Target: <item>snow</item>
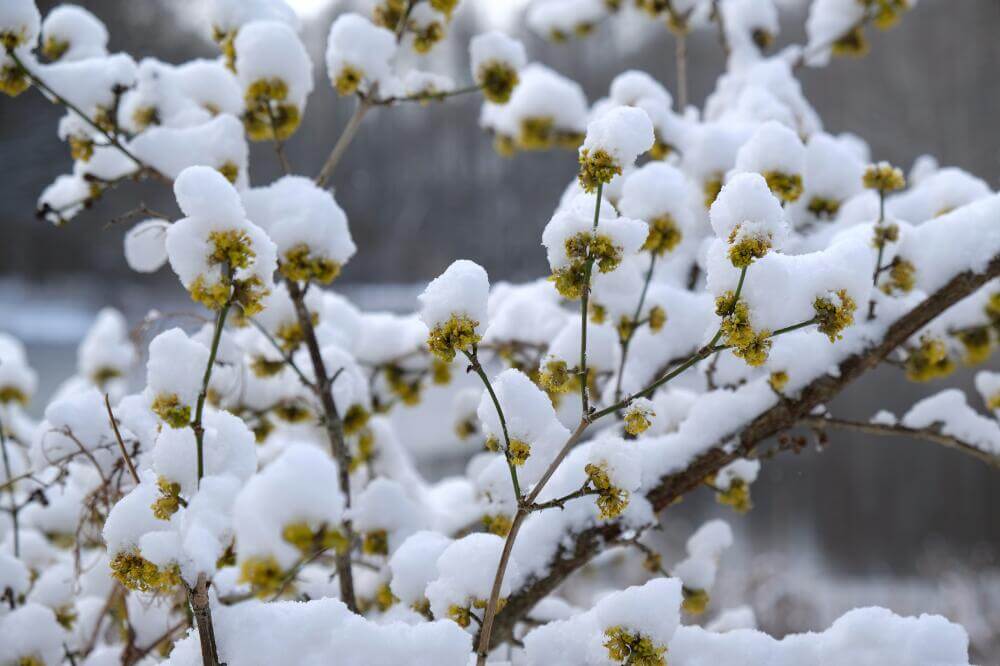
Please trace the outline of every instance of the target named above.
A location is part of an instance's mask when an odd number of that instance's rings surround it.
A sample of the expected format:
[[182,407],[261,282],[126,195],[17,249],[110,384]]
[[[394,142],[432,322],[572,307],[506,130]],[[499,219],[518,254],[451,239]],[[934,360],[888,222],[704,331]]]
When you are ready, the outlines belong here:
[[397,48],[395,36],[392,32],[384,28],[376,26],[363,16],[352,13],[340,14],[332,24],[329,35],[326,54],[327,74],[335,86],[346,70],[355,70],[361,78],[360,92],[369,92],[377,85],[388,84],[392,71],[392,64]]
[[581,157],[588,151],[592,154],[603,151],[611,156],[615,164],[620,167],[631,166],[640,155],[652,147],[654,140],[652,124],[644,110],[629,107],[619,107],[609,111],[588,123],[585,140],[581,149]]
[[898,254],[913,263],[916,268],[916,287],[927,294],[937,290],[955,275],[966,270],[981,272],[985,270],[990,260],[1000,252],[1000,225],[994,223],[1000,214],[1000,195],[992,194],[939,216],[916,227],[901,238]]
[[723,633],[715,633],[696,626],[687,626],[679,628],[669,646],[670,664],[681,666],[699,666],[703,664],[738,661],[749,666],[794,666],[807,665],[840,666],[889,663],[905,666],[960,665],[969,663],[967,653],[968,638],[963,629],[940,616],[900,617],[882,608],[859,608],[845,614],[826,630],[818,633],[793,634],[777,640],[753,629],[736,629]]
[[253,476],[240,491],[236,498],[233,510],[233,525],[240,559],[274,556],[283,569],[289,569],[301,556],[300,551],[282,537],[283,530],[290,525],[306,522],[313,531],[323,526],[329,529],[340,529],[345,502],[339,486],[337,465],[327,454],[312,446],[298,444],[289,447],[259,473]]
[[519,84],[514,89],[509,102],[503,106],[484,101],[480,118],[480,125],[500,135],[516,140],[520,140],[525,123],[534,120],[549,120],[555,134],[581,135],[585,132],[587,117],[587,100],[582,88],[579,84],[538,63],[531,63],[519,72]]
[[305,247],[310,261],[323,260],[332,262],[339,267],[344,266],[355,253],[357,248],[352,239],[346,214],[330,193],[315,186],[311,180],[300,176],[286,176],[263,188],[256,188],[243,193],[243,200],[249,219],[263,229],[275,244],[281,261],[289,261],[289,252]]
[[453,540],[435,532],[427,531],[420,531],[409,536],[393,554],[388,564],[392,574],[391,587],[393,594],[399,598],[401,602],[409,606],[416,604],[425,598],[425,590],[428,584],[437,577],[437,560]]
[[[568,619],[551,622],[528,633],[524,638],[526,657],[529,664],[550,664],[555,666],[615,664],[609,657],[608,649],[603,645],[606,629],[620,627],[631,633],[636,633],[651,640],[655,645],[666,647],[678,629],[681,597],[681,584],[675,579],[657,578],[643,585],[612,593],[597,602],[593,609],[573,616]],[[671,653],[670,664],[674,661]]]
[[179,128],[165,127],[154,127],[147,130],[135,139],[132,146],[137,157],[168,177],[176,180],[186,168],[196,166],[207,166],[219,170],[227,168],[236,170],[235,183],[238,189],[245,189],[249,182],[249,148],[245,138],[243,125],[234,115],[222,114],[212,119],[196,126]]
[[947,389],[913,404],[900,421],[901,425],[912,429],[939,428],[942,434],[954,437],[993,455],[1000,455],[1000,424],[995,420],[981,415],[968,405],[965,394],[957,389]]
[[[320,664],[332,662],[378,666],[403,663],[419,666],[467,666],[472,638],[450,621],[444,621],[409,625],[401,623],[377,624],[351,612],[337,599],[319,599],[306,602],[281,601],[267,604],[253,601],[230,607],[218,607],[213,613],[220,660],[232,664],[259,666],[278,663]],[[198,666],[202,661],[197,635],[193,633],[177,644],[165,664],[169,666]]]
[[479,81],[484,67],[502,65],[509,68],[515,72],[519,71],[526,65],[527,59],[526,52],[523,45],[518,41],[499,31],[491,31],[478,34],[471,39],[469,45],[470,65],[473,78]]
[[55,666],[60,663],[63,657],[62,643],[65,639],[65,632],[59,625],[52,610],[38,604],[30,602],[0,617],[0,662],[13,664],[20,663],[21,659],[35,658],[46,666]]
[[287,94],[284,100],[298,108],[300,113],[304,111],[307,97],[313,91],[312,63],[295,30],[286,23],[270,20],[256,20],[241,26],[234,42],[236,57],[235,68],[239,82],[245,92],[254,84],[260,81],[280,80],[287,88]]
[[92,57],[77,61],[61,62],[38,66],[38,74],[54,92],[71,103],[93,120],[103,113],[109,113],[114,108],[116,87],[129,88],[135,81],[137,73],[136,62],[127,54],[115,54],[108,56]]
[[[490,598],[494,577],[503,547],[503,539],[495,535],[479,533],[468,535],[454,541],[445,548],[437,559],[437,576],[427,585],[425,593],[430,603],[431,611],[436,619],[448,618],[450,606],[467,607],[477,601],[481,604]],[[520,580],[517,562],[512,557],[507,564],[506,574],[500,589],[500,598],[508,596]],[[471,562],[477,562],[474,568],[467,565]]]
[[731,244],[747,238],[764,238],[774,246],[780,248],[789,231],[787,222],[779,202],[771,193],[763,177],[754,173],[742,173],[735,176],[725,184],[711,207],[709,216],[712,227],[718,237],[723,240],[728,240],[735,234]]
[[0,38],[6,42],[8,35],[12,37],[15,46],[19,46],[32,43],[38,35],[40,28],[41,16],[33,0],[7,0],[0,9]]
[[212,27],[224,32],[237,32],[244,25],[253,21],[261,20],[280,21],[297,31],[300,29],[298,17],[292,8],[283,0],[214,0],[210,4],[210,20]]
[[10,335],[0,332],[0,389],[15,395],[19,394],[23,396],[24,401],[29,400],[36,390],[38,381],[37,374],[29,365],[25,347],[19,340]]
[[139,222],[126,233],[123,244],[126,261],[131,269],[143,273],[151,273],[160,269],[167,261],[167,253],[165,244],[166,232],[169,226],[166,221],[158,218],[152,218]]
[[88,58],[106,56],[109,33],[103,23],[95,16],[84,8],[69,4],[58,6],[48,13],[41,25],[41,37],[43,48],[51,42],[53,42],[66,50],[56,59],[64,61],[82,60]]
[[452,263],[441,275],[430,282],[419,298],[421,320],[431,329],[447,322],[452,316],[464,316],[476,322],[475,330],[478,335],[488,326],[488,311],[489,283],[486,271],[476,263],[466,260],[459,260]]
[[112,308],[103,308],[100,312],[81,343],[78,352],[78,374],[88,378],[94,378],[102,376],[121,377],[127,374],[136,360],[136,350],[130,338],[126,320],[120,312]]
[[246,220],[239,193],[223,176],[213,169],[201,166],[187,168],[177,179],[174,188],[178,204],[187,217],[171,225],[166,235],[166,247],[170,264],[186,288],[192,289],[200,279],[206,288],[225,282],[221,264],[212,259],[213,252],[212,232],[235,233],[246,240],[252,255],[247,257],[244,267],[235,266],[234,279],[239,282],[257,279],[265,292],[271,288],[276,262],[276,249],[274,244],[260,228]]
[[741,172],[755,172],[766,176],[770,171],[789,176],[802,176],[805,170],[806,150],[799,137],[795,132],[784,125],[772,120],[762,124],[736,154],[735,169]]

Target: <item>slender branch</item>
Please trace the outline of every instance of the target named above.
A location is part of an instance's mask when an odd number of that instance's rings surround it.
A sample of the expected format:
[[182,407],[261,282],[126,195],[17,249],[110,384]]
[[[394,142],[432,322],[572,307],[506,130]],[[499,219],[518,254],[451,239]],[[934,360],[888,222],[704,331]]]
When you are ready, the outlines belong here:
[[853,421],[824,416],[809,416],[799,420],[800,424],[819,429],[830,427],[877,435],[910,437],[935,443],[970,455],[995,468],[1000,469],[1000,456],[992,454],[962,439],[942,433],[938,430],[929,428],[919,429],[911,428],[901,425],[895,425]]
[[[331,453],[337,463],[340,489],[345,499],[345,505],[349,509],[352,505],[350,482],[350,458],[345,439],[342,420],[332,394],[332,382],[324,361],[312,321],[312,317],[305,303],[305,292],[295,280],[287,280],[286,284],[296,312],[313,369],[317,392],[324,414],[323,421],[331,447]],[[335,559],[340,589],[341,599],[351,611],[357,613],[358,609],[355,593],[351,563],[351,553],[354,542],[354,533],[352,521],[346,518],[343,522],[344,531],[348,546],[344,553],[338,553]]]
[[188,598],[198,630],[202,655],[203,666],[226,666],[219,661],[208,591],[208,583],[205,573],[200,573],[194,588],[188,588]]
[[296,374],[303,385],[315,392],[317,388],[313,382],[309,380],[295,362],[290,354],[285,351],[271,333],[267,331],[265,327],[254,318],[247,318],[253,326],[264,336],[277,352],[281,355],[283,360]]
[[[211,377],[227,316],[235,296],[235,289],[225,303],[220,309],[216,317],[215,327],[209,351],[209,356],[203,376],[201,389],[198,395],[195,415],[191,425],[196,437],[197,457],[197,475],[198,485],[204,474],[204,457],[203,452],[204,438],[203,415]],[[232,272],[230,268],[230,283],[232,280]]]
[[[943,312],[1000,275],[1000,254],[981,272],[968,271],[957,275],[890,326],[881,341],[841,362],[836,372],[820,376],[800,391],[798,399],[781,401],[738,429],[719,438],[715,444],[693,459],[683,470],[663,477],[646,495],[656,512],[661,511],[689,492],[702,486],[704,479],[738,458],[747,456],[762,441],[792,427],[819,405],[827,403],[869,370],[879,365],[885,357]],[[567,537],[555,556],[545,576],[530,581],[522,588],[509,596],[502,612],[498,613],[491,636],[490,645],[497,645],[509,639],[516,624],[543,598],[548,595],[577,570],[610,545],[618,543],[629,534],[621,521],[608,521]]]
[[[579,370],[581,391],[582,414],[585,419],[590,412],[588,392],[587,343],[588,315],[590,284],[594,261],[594,258],[590,249],[588,249],[588,256],[584,274],[584,281],[581,300],[581,335],[580,366]],[[591,236],[596,238],[596,233],[599,222],[603,191],[603,183],[598,182],[595,200],[595,210]]]
[[516,499],[519,505],[522,500],[522,493],[516,469],[511,456],[511,442],[504,413],[497,396],[487,375],[479,362],[477,349],[474,347],[471,353],[464,351],[462,352],[470,362],[470,367],[480,378],[490,396],[499,419],[504,439],[504,453],[511,477]]
[[272,132],[275,150],[281,168],[285,175],[291,174],[291,168],[284,149],[284,141],[279,137],[277,120],[274,113],[274,110],[269,99],[257,100],[262,101],[267,109]]
[[533,512],[541,511],[554,508],[564,509],[566,503],[574,499],[592,495],[599,494],[597,490],[591,486],[589,480],[579,489],[561,497],[544,502],[531,504],[528,509]]
[[359,98],[356,108],[315,180],[315,184],[321,188],[326,186],[336,167],[342,158],[351,142],[357,133],[366,114],[372,105],[368,100]]
[[136,485],[140,485],[140,478],[128,453],[118,426],[118,424],[111,407],[109,395],[105,393],[104,400],[108,416],[114,432],[115,438],[120,448],[120,452],[125,463]]
[[433,101],[443,101],[448,98],[459,96],[480,91],[483,88],[477,84],[468,86],[448,91],[438,92],[422,92],[408,95],[379,98],[363,95],[362,99],[366,100],[371,106],[389,106],[398,103],[414,102],[421,103]]
[[107,139],[110,145],[114,147],[131,160],[142,170],[159,177],[164,178],[161,173],[141,160],[125,147],[117,137],[100,126],[78,107],[50,87],[39,77],[28,69],[14,49],[8,49],[7,54],[17,66],[29,79],[36,87],[45,92],[59,104],[70,110],[88,125]]
[[675,59],[678,90],[678,109],[682,114],[687,107],[689,98],[688,91],[687,52],[687,31],[686,28],[675,33]]

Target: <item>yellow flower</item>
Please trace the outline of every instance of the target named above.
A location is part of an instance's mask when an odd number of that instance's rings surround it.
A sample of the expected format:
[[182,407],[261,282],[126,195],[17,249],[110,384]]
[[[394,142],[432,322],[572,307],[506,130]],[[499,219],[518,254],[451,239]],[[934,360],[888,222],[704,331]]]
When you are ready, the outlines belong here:
[[881,163],[869,165],[866,169],[863,176],[863,183],[866,188],[877,190],[884,193],[905,188],[905,178],[902,171],[886,162],[879,162]]
[[170,481],[162,476],[157,479],[157,484],[159,495],[151,506],[154,516],[159,519],[165,521],[169,520],[171,516],[179,510],[181,503],[180,492],[181,488],[179,483]]
[[481,340],[481,336],[476,333],[476,328],[480,323],[463,314],[454,314],[446,322],[436,325],[430,332],[427,342],[429,349],[437,358],[449,363],[454,360],[457,351],[469,350]]
[[841,332],[853,323],[856,304],[852,298],[847,294],[846,290],[838,290],[836,294],[839,303],[835,303],[832,298],[822,297],[815,298],[813,305],[818,330],[829,337],[831,343],[842,337]]
[[495,104],[506,104],[510,99],[512,93],[519,81],[518,72],[508,64],[503,62],[493,60],[482,63],[478,69],[476,79],[482,88],[484,96],[487,100]]
[[181,405],[179,397],[175,394],[157,395],[151,406],[152,411],[171,427],[176,429],[185,427],[189,425],[191,420],[191,407],[188,405]]
[[138,550],[120,551],[110,562],[111,574],[128,589],[146,592],[169,592],[181,582],[179,570],[176,565],[166,568],[160,568],[140,555]]
[[600,466],[589,463],[585,467],[585,471],[590,481],[598,492],[596,502],[602,519],[611,519],[617,517],[627,508],[629,501],[629,492],[612,484],[606,470]]
[[276,559],[272,556],[247,558],[242,564],[237,582],[251,585],[257,596],[262,598],[274,595],[280,588],[285,578],[285,574]]
[[605,151],[600,149],[591,153],[588,149],[582,149],[579,156],[580,168],[578,179],[584,191],[590,193],[595,192],[599,184],[608,184],[617,175],[622,174],[622,166],[616,163],[613,157]]
[[947,376],[955,370],[955,364],[949,355],[947,345],[941,340],[930,337],[923,337],[917,349],[911,351],[905,362],[906,376],[909,380],[917,382],[924,382]]
[[665,655],[668,647],[654,643],[651,639],[636,632],[631,632],[621,626],[614,626],[606,629],[604,633],[605,639],[603,646],[607,649],[609,657],[615,662],[632,666],[667,666]]
[[693,589],[683,586],[682,589],[683,600],[682,605],[683,610],[693,615],[698,615],[704,613],[709,602],[709,596],[706,590],[700,589]]
[[778,171],[768,171],[762,174],[766,181],[769,188],[774,195],[780,199],[787,202],[794,202],[801,196],[803,189],[802,177],[797,174],[789,174]]
[[658,256],[674,250],[683,238],[682,232],[671,215],[666,214],[649,220],[649,232],[642,248],[643,251],[648,251]]

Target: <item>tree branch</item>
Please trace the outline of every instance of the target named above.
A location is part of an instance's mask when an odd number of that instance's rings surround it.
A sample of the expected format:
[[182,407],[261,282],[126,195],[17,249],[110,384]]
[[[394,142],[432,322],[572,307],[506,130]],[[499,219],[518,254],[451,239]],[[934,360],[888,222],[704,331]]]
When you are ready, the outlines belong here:
[[[663,477],[658,484],[647,493],[647,498],[658,513],[682,496],[700,486],[704,479],[739,457],[744,457],[764,440],[792,427],[819,405],[827,402],[868,371],[875,367],[895,349],[950,307],[976,291],[992,279],[1000,276],[1000,255],[996,255],[982,273],[967,271],[959,274],[890,326],[881,342],[844,360],[839,366],[836,376],[828,374],[817,378],[801,391],[798,399],[779,402],[738,431],[720,439],[714,447],[697,457],[682,471]],[[599,524],[572,536],[571,545],[561,545],[545,577],[533,580],[509,596],[503,610],[497,614],[490,643],[493,647],[510,639],[514,627],[540,600],[551,593],[574,572],[606,548],[622,539],[624,527],[619,521],[612,521]],[[722,448],[727,443],[735,439],[739,446]]]
[[824,429],[828,427],[877,435],[910,437],[936,443],[972,456],[995,468],[1000,469],[1000,457],[983,450],[970,443],[960,439],[943,433],[938,430],[929,428],[919,429],[898,425],[854,421],[822,416],[800,418],[799,423],[817,429]]

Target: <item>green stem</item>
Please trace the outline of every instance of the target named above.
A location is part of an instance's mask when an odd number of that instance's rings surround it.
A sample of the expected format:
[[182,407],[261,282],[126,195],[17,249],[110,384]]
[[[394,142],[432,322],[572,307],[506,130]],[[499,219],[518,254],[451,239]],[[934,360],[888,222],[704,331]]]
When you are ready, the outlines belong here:
[[442,101],[448,98],[476,92],[482,89],[481,85],[476,84],[450,91],[435,93],[418,93],[410,95],[396,97],[392,96],[385,98],[371,100],[370,103],[376,106],[388,106],[396,103],[409,102],[419,102]]
[[[580,366],[579,370],[581,390],[582,413],[585,419],[590,412],[588,392],[587,342],[588,318],[590,283],[594,261],[594,258],[588,248],[588,256],[584,276],[584,281],[581,302],[581,337]],[[598,183],[595,201],[595,209],[591,237],[591,246],[593,243],[599,222],[603,190],[603,183]]]
[[191,424],[196,436],[197,458],[197,479],[199,484],[204,475],[204,461],[203,450],[204,440],[203,413],[212,373],[227,315],[232,303],[232,295],[220,309],[217,315],[209,356],[203,376],[201,390],[198,394],[195,417]]
[[481,379],[493,403],[500,422],[504,440],[504,452],[510,473],[517,502],[521,504],[522,494],[516,469],[511,459],[510,452],[511,442],[504,413],[490,381],[479,361],[477,348],[473,347],[473,352],[462,351],[469,361],[472,369]]

